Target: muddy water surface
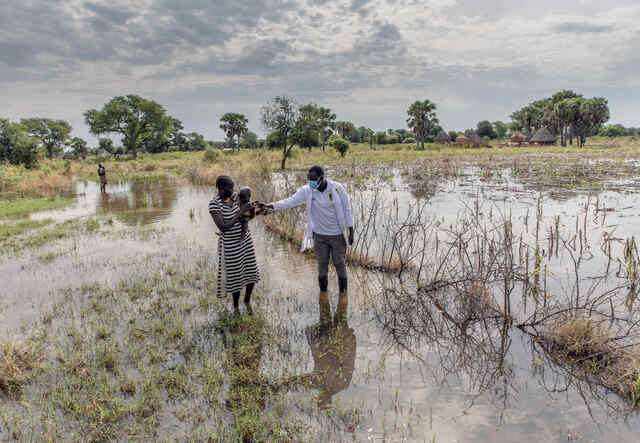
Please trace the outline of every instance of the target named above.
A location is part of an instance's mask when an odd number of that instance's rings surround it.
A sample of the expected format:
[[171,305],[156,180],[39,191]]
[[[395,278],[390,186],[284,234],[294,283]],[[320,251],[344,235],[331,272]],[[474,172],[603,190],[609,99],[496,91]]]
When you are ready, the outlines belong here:
[[[589,383],[577,383],[568,373],[548,362],[526,335],[508,328],[488,328],[481,343],[463,343],[446,336],[431,337],[408,348],[381,326],[375,313],[378,275],[352,268],[347,322],[352,334],[340,335],[342,358],[328,364],[353,373],[312,389],[291,392],[292,404],[304,400],[335,406],[335,411],[357,409],[361,416],[354,427],[341,427],[340,414],[327,414],[309,422],[324,440],[490,442],[637,441],[640,423],[635,414],[623,414],[624,405],[612,394],[589,391]],[[108,195],[102,195],[94,182],[79,182],[77,204],[63,210],[32,214],[32,218],[53,218],[60,221],[83,216],[103,215],[111,225],[104,233],[60,241],[41,250],[25,252],[18,257],[0,262],[2,278],[0,320],[2,337],[23,335],[59,298],[61,289],[99,282],[112,285],[123,279],[135,279],[136,265],[178,259],[187,266],[203,258],[215,266],[217,233],[206,209],[213,190],[183,186],[170,179],[110,184]],[[257,304],[265,311],[267,320],[288,335],[292,354],[304,355],[296,370],[307,373],[323,363],[316,352],[324,341],[304,331],[319,320],[315,260],[271,235],[259,221],[251,225],[263,277]],[[478,200],[483,208],[504,211],[521,227],[536,210],[539,194],[510,182],[481,180],[477,176],[441,184],[428,202],[429,209],[446,223],[454,220],[463,209]],[[612,231],[620,238],[632,236],[640,218],[636,195],[622,192],[603,192],[596,195],[581,194],[559,200],[543,195],[545,224],[550,225],[558,214],[568,230],[584,212],[585,204],[598,198],[600,206],[614,211],[589,211],[591,239]],[[399,176],[393,182],[392,195],[404,203],[414,198],[409,185]],[[262,358],[261,371],[277,376],[279,363]],[[338,299],[332,273],[330,289],[332,307],[335,311]],[[475,346],[490,347],[496,358],[489,358]],[[38,258],[48,251],[57,251],[49,262]],[[589,262],[595,272],[603,264]]]

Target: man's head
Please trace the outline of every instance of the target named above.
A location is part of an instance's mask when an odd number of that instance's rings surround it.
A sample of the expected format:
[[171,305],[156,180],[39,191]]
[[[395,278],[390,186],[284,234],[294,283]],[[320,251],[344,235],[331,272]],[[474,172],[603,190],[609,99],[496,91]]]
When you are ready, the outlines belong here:
[[250,202],[252,193],[250,188],[246,187],[244,187],[239,190],[238,195],[239,199],[241,203],[245,204]]
[[314,189],[321,185],[324,178],[324,171],[322,167],[318,165],[315,165],[308,169],[308,176],[307,176],[309,183],[310,187]]

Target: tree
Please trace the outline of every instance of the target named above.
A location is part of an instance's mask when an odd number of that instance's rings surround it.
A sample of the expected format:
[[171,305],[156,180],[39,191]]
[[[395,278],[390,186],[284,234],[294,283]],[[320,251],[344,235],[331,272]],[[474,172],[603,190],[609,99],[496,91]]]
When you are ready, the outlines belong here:
[[115,96],[111,101],[105,104],[101,110],[91,109],[84,113],[85,121],[89,127],[92,134],[97,135],[112,133],[118,133],[123,137],[122,142],[127,149],[136,158],[139,145],[148,137],[156,137],[165,135],[164,131],[169,132],[172,125],[171,118],[167,116],[163,107],[154,101],[145,99],[137,95]]
[[44,118],[32,118],[21,120],[21,124],[25,127],[30,136],[34,137],[40,140],[46,152],[48,158],[51,159],[55,155],[61,153],[65,142],[69,139],[72,128],[70,124],[63,120],[55,120]]
[[386,144],[386,139],[387,137],[386,132],[381,131],[374,133],[374,137],[376,144]]
[[340,153],[341,157],[344,157],[349,149],[350,146],[348,141],[334,134],[329,140],[330,146],[338,152]]
[[171,118],[171,126],[168,143],[170,147],[175,150],[181,151],[185,151],[189,150],[187,136],[182,132],[184,128],[181,121],[175,118]]
[[196,132],[192,132],[185,135],[186,143],[187,150],[192,151],[202,151],[204,150],[209,146],[204,137],[204,136]]
[[[240,147],[240,137],[248,131],[247,125],[249,120],[242,114],[236,113],[225,113],[220,120],[221,122],[220,127],[226,134],[229,139],[232,143],[232,147]],[[237,137],[237,145],[234,141],[234,137]]]
[[15,165],[23,165],[28,169],[36,167],[38,160],[38,144],[39,140],[30,136],[25,126],[19,123],[13,123],[5,119],[0,119],[0,162],[6,161]]
[[300,131],[299,120],[299,108],[293,99],[286,96],[276,96],[261,108],[261,118],[263,127],[268,131],[276,134],[275,136],[278,140],[282,149],[283,153],[281,164],[281,169],[285,170],[286,164],[286,160],[296,142],[296,137]]
[[352,136],[356,131],[355,125],[353,123],[346,121],[339,121],[335,123],[335,128],[338,133],[342,138],[346,138]]
[[484,120],[486,121],[482,121],[477,124],[477,134],[481,137],[487,137],[490,139],[495,139],[498,137],[494,129],[492,124],[488,121]]
[[87,156],[88,150],[88,146],[87,142],[83,139],[79,137],[75,137],[70,141],[69,146],[71,147],[72,151],[77,158],[83,158],[83,159]]
[[375,132],[371,129],[366,127],[361,127],[358,129],[361,134],[362,140],[362,142],[368,141],[370,148],[373,148]]
[[254,132],[248,131],[242,135],[241,142],[242,147],[249,149],[257,149],[259,145],[258,138],[257,136]]
[[[615,137],[619,137],[623,136],[628,135],[629,131],[623,126],[620,124],[616,124],[614,125],[606,125],[602,127],[598,133],[598,135],[611,138]],[[632,135],[634,134],[629,134]]]
[[508,128],[507,124],[501,121],[494,121],[492,125],[495,133],[498,139],[504,139],[507,135],[509,129]]
[[448,134],[452,142],[455,142],[458,136],[458,132],[456,131],[449,131]]
[[420,142],[423,150],[424,148],[424,140],[429,131],[429,127],[438,123],[435,112],[437,106],[429,100],[420,101],[418,100],[411,105],[407,112],[408,116],[407,123],[408,127],[416,134],[416,140]]
[[268,134],[267,139],[266,137],[265,143],[266,147],[271,150],[276,149],[278,149],[282,147],[283,143],[279,134],[275,132]]
[[332,113],[330,109],[322,107],[317,107],[317,118],[319,135],[321,140],[323,153],[325,150],[325,146],[327,141],[332,134],[335,127],[336,118],[336,114]]
[[298,124],[299,128],[298,143],[301,148],[308,148],[309,152],[311,152],[313,146],[319,146],[320,128],[320,123],[318,117],[318,107],[311,103],[299,108],[299,120]]
[[108,138],[100,138],[99,141],[98,151],[102,150],[112,155],[115,155],[115,151],[112,140]]

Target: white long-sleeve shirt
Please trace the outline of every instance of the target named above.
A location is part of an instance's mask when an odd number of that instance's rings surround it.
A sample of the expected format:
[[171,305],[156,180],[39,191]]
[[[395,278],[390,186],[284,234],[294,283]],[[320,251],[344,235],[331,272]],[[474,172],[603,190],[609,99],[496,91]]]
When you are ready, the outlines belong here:
[[353,220],[349,197],[341,184],[336,182],[328,181],[327,188],[322,192],[317,189],[313,190],[307,185],[303,186],[293,195],[286,199],[272,203],[274,210],[278,210],[296,207],[304,204],[311,205],[307,209],[310,225],[313,232],[322,235],[341,235],[346,227],[353,227]]

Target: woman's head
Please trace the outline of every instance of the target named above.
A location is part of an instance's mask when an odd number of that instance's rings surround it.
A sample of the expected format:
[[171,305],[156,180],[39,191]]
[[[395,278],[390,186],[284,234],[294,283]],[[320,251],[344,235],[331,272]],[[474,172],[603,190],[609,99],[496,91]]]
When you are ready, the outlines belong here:
[[234,183],[230,176],[222,175],[217,178],[216,183],[216,187],[221,198],[225,199],[230,198],[233,194],[234,187]]

